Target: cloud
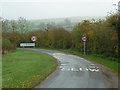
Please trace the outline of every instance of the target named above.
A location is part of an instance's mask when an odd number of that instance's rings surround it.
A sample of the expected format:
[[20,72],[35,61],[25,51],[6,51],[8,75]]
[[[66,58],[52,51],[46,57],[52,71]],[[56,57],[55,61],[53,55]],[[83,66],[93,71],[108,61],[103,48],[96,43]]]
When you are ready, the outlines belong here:
[[59,2],[57,3],[64,2],[70,2],[68,3],[72,2],[70,3],[75,2],[99,2],[97,3],[101,2],[105,2],[103,3],[108,2],[113,2],[114,3],[115,2],[116,3],[120,0],[1,0],[1,2]]
[[[84,16],[105,16],[108,14],[106,13],[110,11],[110,10],[114,11],[116,7],[112,5],[114,3],[110,2],[109,3],[107,2],[102,2],[104,0],[101,0],[101,2],[102,3],[94,2],[87,2],[87,0],[84,0],[84,3],[83,0],[79,0],[82,2],[75,2],[71,3],[73,0],[70,0],[71,2],[66,2],[67,1],[63,2],[47,2],[49,0],[45,0],[46,2],[3,2],[2,5],[2,13],[3,11],[2,17],[9,19],[17,19],[19,17],[25,17],[29,19],[34,19],[51,18],[67,17]],[[92,0],[90,1],[94,1],[96,0]],[[74,1],[78,1],[76,0],[74,0]],[[55,0],[58,1],[60,0]],[[113,0],[108,0],[111,1]]]

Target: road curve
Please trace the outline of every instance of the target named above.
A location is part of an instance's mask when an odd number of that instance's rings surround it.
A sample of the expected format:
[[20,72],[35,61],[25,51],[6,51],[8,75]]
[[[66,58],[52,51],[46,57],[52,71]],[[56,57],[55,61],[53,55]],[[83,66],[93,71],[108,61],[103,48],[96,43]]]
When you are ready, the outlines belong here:
[[87,60],[78,56],[69,54],[66,54],[58,51],[50,50],[41,49],[27,48],[27,49],[31,50],[40,51],[40,52],[48,54],[52,56],[58,60],[59,64],[57,70],[43,81],[40,85],[39,85],[34,88],[117,88],[118,86],[118,82],[116,77],[112,72],[101,66],[93,62]]

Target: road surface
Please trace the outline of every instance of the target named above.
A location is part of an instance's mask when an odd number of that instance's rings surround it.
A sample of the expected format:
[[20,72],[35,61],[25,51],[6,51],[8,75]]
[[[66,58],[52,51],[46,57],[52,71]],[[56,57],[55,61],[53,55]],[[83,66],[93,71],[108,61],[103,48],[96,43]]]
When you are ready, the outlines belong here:
[[73,55],[69,54],[67,54],[57,51],[52,50],[38,49],[28,48],[26,49],[32,50],[39,51],[50,55],[57,59],[58,63],[58,67],[54,73],[49,76],[39,85],[34,88],[114,88],[118,87],[118,80],[116,76],[109,70],[102,66],[93,62],[87,60],[78,56]]

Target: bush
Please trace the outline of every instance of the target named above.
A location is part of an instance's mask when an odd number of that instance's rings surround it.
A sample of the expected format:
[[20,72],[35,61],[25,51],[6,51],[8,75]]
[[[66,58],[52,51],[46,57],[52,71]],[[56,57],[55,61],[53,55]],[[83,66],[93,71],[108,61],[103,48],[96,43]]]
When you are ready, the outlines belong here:
[[9,39],[5,38],[3,38],[2,41],[2,53],[4,54],[8,52],[9,51],[16,49],[15,45],[12,44]]

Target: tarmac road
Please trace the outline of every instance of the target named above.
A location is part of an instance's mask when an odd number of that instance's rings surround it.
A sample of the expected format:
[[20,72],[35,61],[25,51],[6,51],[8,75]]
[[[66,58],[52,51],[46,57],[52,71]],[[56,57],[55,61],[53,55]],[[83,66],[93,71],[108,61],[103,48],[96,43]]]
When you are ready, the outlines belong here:
[[39,85],[34,88],[114,88],[118,87],[118,80],[114,74],[110,71],[99,65],[93,62],[89,61],[85,59],[75,55],[67,54],[57,51],[52,50],[38,49],[28,48],[26,49],[38,51],[48,54],[52,56],[58,60],[58,67],[54,73],[53,73],[48,77]]

